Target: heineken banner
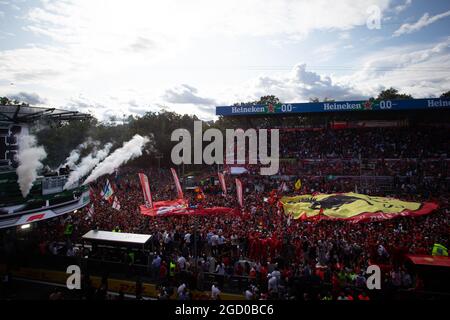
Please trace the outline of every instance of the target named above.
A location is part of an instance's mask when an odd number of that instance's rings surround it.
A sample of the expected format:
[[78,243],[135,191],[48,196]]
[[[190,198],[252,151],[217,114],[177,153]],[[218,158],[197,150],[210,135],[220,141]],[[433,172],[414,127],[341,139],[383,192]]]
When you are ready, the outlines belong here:
[[427,99],[390,100],[375,100],[339,101],[319,102],[309,103],[283,103],[263,105],[255,104],[237,106],[216,106],[216,115],[226,116],[257,115],[273,115],[292,114],[305,113],[328,112],[343,112],[366,111],[384,111],[419,110],[450,110],[450,99],[446,98],[431,98]]
[[353,222],[369,221],[374,220],[383,220],[401,216],[417,216],[431,213],[439,206],[433,202],[427,202],[423,203],[415,202],[408,202],[393,198],[371,196],[354,193],[340,193],[338,194],[309,194],[291,197],[283,197],[280,201],[283,207],[285,214],[293,216],[293,218],[307,220],[326,219],[349,220]]

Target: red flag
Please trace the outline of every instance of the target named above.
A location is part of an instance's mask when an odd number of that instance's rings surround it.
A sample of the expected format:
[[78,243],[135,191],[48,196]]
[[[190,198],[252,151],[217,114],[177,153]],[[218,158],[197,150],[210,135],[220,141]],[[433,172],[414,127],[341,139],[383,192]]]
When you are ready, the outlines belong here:
[[243,193],[242,182],[237,178],[235,179],[236,185],[237,197],[240,207],[243,207]]
[[178,195],[179,200],[180,199],[183,199],[184,197],[180,182],[179,181],[176,171],[174,168],[171,168],[172,175],[174,180]]
[[144,197],[145,205],[148,208],[152,208],[153,206],[152,196],[149,183],[148,181],[148,177],[144,174],[142,173],[137,174],[139,175],[140,182],[142,189]]
[[213,215],[218,214],[222,215],[233,214],[240,214],[236,209],[227,207],[196,208],[189,208],[186,201],[182,199],[178,199],[176,200],[171,200],[154,202],[154,208],[147,208],[141,204],[140,208],[141,214],[156,217],[186,215]]
[[178,199],[174,200],[170,200],[160,201],[154,202],[152,208],[148,208],[143,205],[140,206],[140,210],[142,214],[152,216],[167,216],[177,214],[181,214],[185,213],[188,206],[187,201],[183,199]]
[[227,193],[227,191],[225,179],[223,173],[218,172],[220,173],[218,173],[219,182],[220,182],[223,193],[225,196]]

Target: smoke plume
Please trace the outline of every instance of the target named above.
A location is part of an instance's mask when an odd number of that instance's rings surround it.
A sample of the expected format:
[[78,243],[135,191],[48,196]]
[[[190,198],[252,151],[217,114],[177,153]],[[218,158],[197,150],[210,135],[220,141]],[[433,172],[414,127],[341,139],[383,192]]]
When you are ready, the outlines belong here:
[[60,165],[58,168],[69,166],[71,170],[75,165],[79,159],[81,154],[81,151],[88,148],[90,145],[97,146],[101,143],[99,141],[95,141],[90,138],[88,138],[88,140],[78,145],[75,149],[71,151],[69,155],[66,159],[64,163],[65,164]]
[[95,151],[83,158],[79,164],[75,167],[74,171],[71,171],[68,180],[65,185],[64,189],[70,188],[72,186],[80,179],[86,175],[101,161],[106,158],[109,153],[113,143],[107,143],[104,148],[98,151]]
[[27,128],[22,128],[22,131],[18,139],[19,149],[16,158],[19,164],[16,172],[18,176],[18,181],[21,192],[24,198],[28,195],[37,176],[37,171],[43,168],[42,160],[46,158],[47,154],[42,146],[37,146],[37,141],[35,136],[30,134],[29,133]]
[[143,137],[137,134],[129,141],[124,143],[121,148],[117,149],[102,162],[98,164],[83,184],[89,183],[106,174],[110,174],[114,172],[114,170],[123,164],[133,159],[142,155],[142,148],[151,140],[147,137]]

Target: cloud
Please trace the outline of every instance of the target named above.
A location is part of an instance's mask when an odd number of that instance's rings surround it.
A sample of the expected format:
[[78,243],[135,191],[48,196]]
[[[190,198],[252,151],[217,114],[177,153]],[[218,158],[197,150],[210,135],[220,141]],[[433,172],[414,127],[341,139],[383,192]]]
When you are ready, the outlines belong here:
[[14,33],[2,31],[0,29],[0,39],[5,39],[7,37],[12,37],[16,35]]
[[410,24],[408,23],[401,25],[401,27],[394,32],[393,36],[396,37],[405,34],[409,34],[415,32],[416,32],[429,25],[437,21],[446,17],[450,16],[450,10],[439,14],[438,14],[434,16],[430,16],[429,13],[425,13],[417,22]]
[[130,100],[128,103],[128,108],[129,112],[143,116],[146,112],[149,112],[153,110],[147,106],[138,104],[135,100]]
[[395,13],[399,14],[398,13],[402,12],[411,6],[412,2],[412,0],[406,0],[404,3],[396,6],[394,8]]
[[[331,1],[320,0],[312,2],[307,0],[292,1],[288,0],[266,0],[263,6],[256,0],[233,0],[217,2],[202,0],[191,2],[172,0],[150,2],[143,0],[130,0],[127,5],[117,2],[89,1],[57,1],[47,0],[42,3],[42,7],[33,8],[26,16],[32,23],[35,32],[40,33],[66,43],[90,41],[90,45],[96,45],[92,38],[98,40],[98,45],[114,45],[110,40],[126,39],[128,34],[136,34],[151,40],[158,37],[176,39],[191,38],[200,35],[215,34],[261,36],[284,34],[300,37],[306,35],[315,30],[347,30],[360,25],[365,25],[367,17],[367,8],[372,5],[377,5],[382,11],[389,8],[389,0],[361,0],[356,2],[351,0]],[[336,19],[344,15],[346,19]]]
[[30,47],[7,50],[0,51],[0,74],[2,74],[2,78],[18,82],[22,84],[38,83],[40,84],[45,80],[59,80],[61,76],[67,75],[78,62],[68,53],[66,49],[46,46],[39,47],[35,46]]
[[139,52],[151,50],[156,48],[156,44],[154,41],[144,37],[138,37],[129,47],[132,51]]
[[361,69],[349,75],[343,76],[339,78],[339,82],[350,84],[365,94],[374,95],[382,88],[393,86],[411,94],[417,98],[438,95],[443,92],[448,90],[450,82],[450,70],[442,67],[450,65],[450,36],[435,43],[421,45],[387,48],[377,53],[365,57],[361,59]]
[[239,84],[239,87],[227,88],[222,96],[221,105],[230,104],[237,102],[253,101],[265,95],[274,95],[284,102],[303,102],[315,97],[320,99],[329,98],[340,100],[364,99],[376,95],[382,90],[391,86],[408,93],[417,98],[423,98],[433,96],[438,96],[443,92],[447,91],[450,84],[450,70],[442,67],[450,65],[450,36],[434,43],[410,46],[394,47],[385,48],[379,52],[364,56],[358,61],[354,61],[355,71],[340,76],[329,74],[319,73],[308,69],[306,64],[299,63],[289,72],[280,76],[262,75],[244,84]]
[[262,76],[256,79],[250,87],[245,89],[253,93],[251,99],[257,99],[262,96],[267,95],[275,95],[285,102],[307,101],[311,98],[316,98],[322,99],[326,98],[341,99],[352,99],[362,97],[361,93],[350,85],[342,85],[336,82],[328,75],[321,75],[315,72],[307,70],[306,64],[298,64],[286,75],[279,77]]
[[24,102],[28,104],[33,105],[45,104],[47,101],[46,99],[41,97],[38,94],[34,93],[20,92],[18,93],[9,95],[9,98],[14,100],[18,100],[20,102]]
[[171,103],[182,104],[206,105],[211,105],[215,104],[215,100],[213,99],[201,97],[196,93],[198,93],[197,89],[191,86],[184,84],[167,90],[166,90],[162,98],[166,101]]

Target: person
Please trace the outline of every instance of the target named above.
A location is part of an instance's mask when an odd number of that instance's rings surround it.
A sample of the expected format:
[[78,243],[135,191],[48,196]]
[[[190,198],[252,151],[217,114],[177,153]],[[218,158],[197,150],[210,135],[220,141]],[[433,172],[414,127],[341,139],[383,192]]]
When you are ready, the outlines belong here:
[[184,237],[184,240],[187,246],[190,246],[191,240],[191,234],[188,232],[187,232]]
[[276,276],[272,275],[272,273],[269,273],[268,276],[268,291],[271,293],[278,293],[278,281]]
[[175,277],[175,274],[176,264],[171,260],[169,264],[169,281],[173,281]]
[[184,258],[181,254],[177,260],[178,267],[180,271],[182,271],[186,269],[186,258]]
[[166,288],[162,286],[163,287],[160,287],[158,292],[157,299],[160,300],[168,300],[169,298],[169,294]]
[[225,275],[225,266],[223,262],[218,264],[215,271],[218,282],[221,287],[223,287]]
[[364,291],[362,292],[358,295],[358,300],[365,301],[369,301],[370,299],[366,292]]
[[248,300],[254,300],[254,294],[250,287],[244,292],[245,299]]
[[178,287],[177,292],[179,300],[183,300],[181,298],[182,294],[183,296],[186,288],[186,285],[187,284],[183,283]]
[[74,257],[75,255],[75,251],[73,246],[69,246],[66,252],[66,256],[69,257]]
[[337,300],[341,301],[344,300],[349,300],[348,297],[343,293],[345,292],[340,292],[339,297],[338,295]]
[[152,272],[152,277],[153,279],[157,279],[159,275],[161,264],[161,257],[157,254],[156,254],[153,259],[151,264]]
[[321,300],[326,301],[330,301],[332,300],[332,296],[330,292],[328,291],[327,293],[322,296]]
[[211,299],[214,300],[219,300],[220,298],[221,291],[220,290],[217,283],[214,283],[211,288]]
[[159,279],[160,283],[165,283],[167,279],[167,263],[164,261],[162,261],[159,271]]

